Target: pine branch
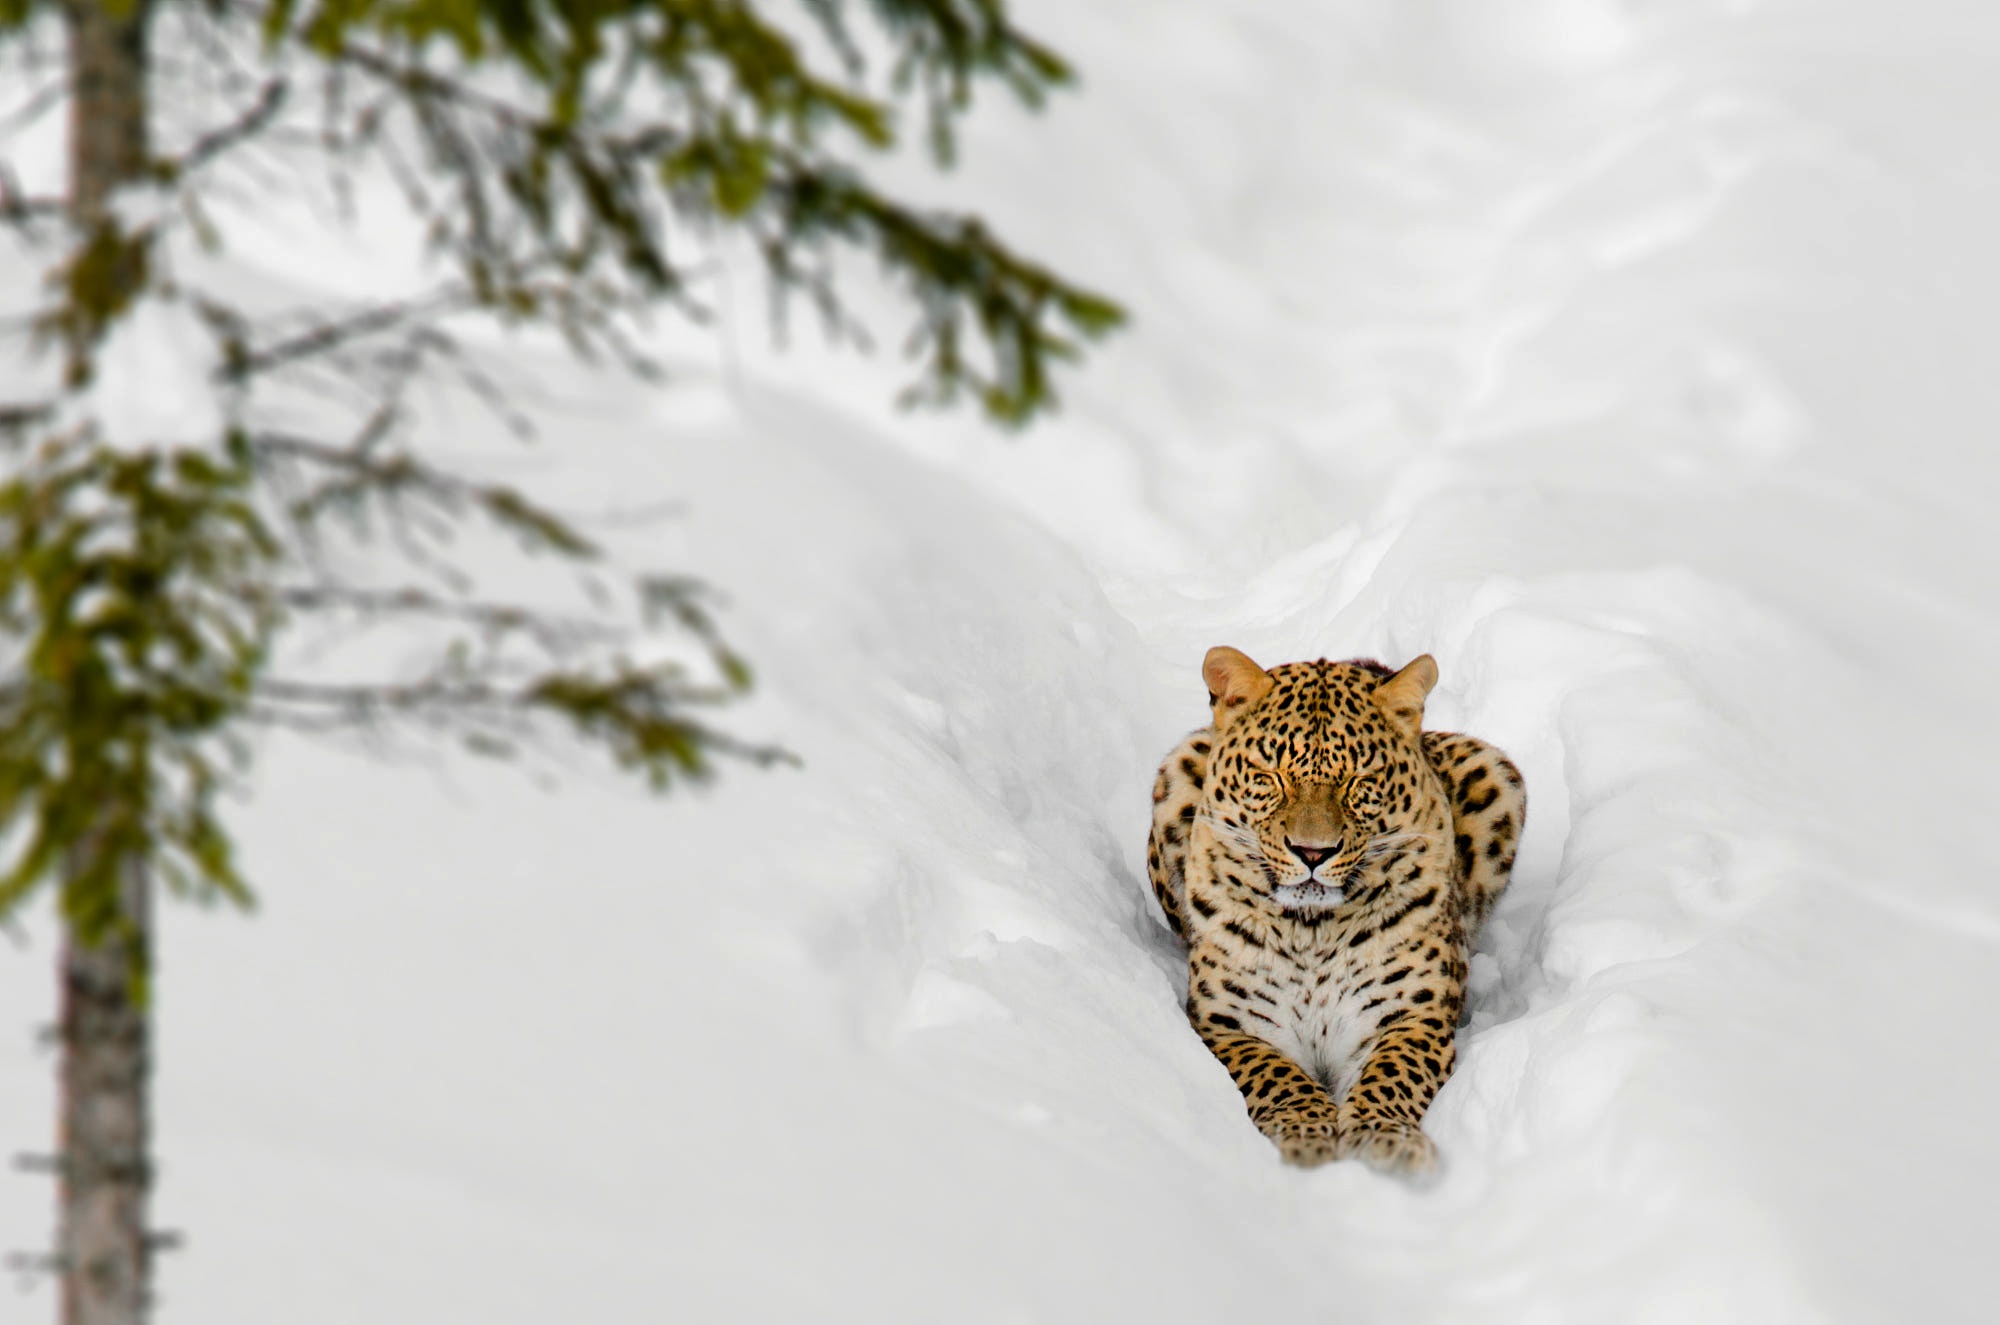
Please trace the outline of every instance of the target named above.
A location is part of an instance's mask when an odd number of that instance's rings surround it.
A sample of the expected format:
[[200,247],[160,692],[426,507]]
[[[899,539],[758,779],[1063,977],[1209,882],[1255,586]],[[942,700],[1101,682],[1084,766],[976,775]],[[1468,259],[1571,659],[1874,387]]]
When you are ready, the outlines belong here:
[[589,644],[610,644],[625,638],[626,633],[602,621],[559,616],[517,605],[443,598],[420,589],[364,590],[333,585],[266,588],[246,584],[239,589],[248,598],[260,598],[286,610],[309,612],[339,611],[374,617],[418,617],[470,625],[492,635],[525,635],[551,655],[563,655]]
[[[194,177],[255,143],[287,144],[290,79],[325,74],[323,135],[340,184],[363,156],[385,162],[456,277],[443,291],[302,323],[255,321],[214,291],[175,289],[218,339],[231,418],[263,417],[275,382],[333,403],[345,443],[278,429],[228,432],[221,444],[130,455],[101,444],[88,419],[53,436],[61,411],[34,400],[0,407],[0,637],[22,640],[19,675],[0,682],[0,918],[41,881],[57,877],[64,920],[86,942],[130,938],[121,889],[139,860],[169,887],[250,900],[215,811],[216,793],[242,766],[241,723],[273,720],[331,730],[416,722],[459,733],[480,753],[507,753],[513,737],[563,724],[655,782],[704,775],[711,757],[783,758],[710,729],[691,716],[742,694],[750,671],[721,641],[699,589],[685,579],[636,582],[637,625],[571,619],[464,592],[320,584],[316,520],[343,515],[366,537],[380,521],[416,571],[470,586],[447,543],[465,523],[489,523],[531,551],[598,562],[598,545],[531,496],[412,455],[413,390],[439,367],[518,429],[505,389],[446,331],[445,319],[471,312],[558,330],[580,352],[638,361],[629,330],[661,302],[698,321],[706,315],[678,258],[682,234],[743,234],[761,254],[780,329],[787,300],[807,298],[837,336],[866,337],[838,299],[834,267],[848,253],[871,255],[917,312],[907,351],[921,362],[910,400],[947,401],[969,391],[994,418],[1017,424],[1052,404],[1049,369],[1122,319],[1117,307],[1014,251],[971,216],[916,208],[881,193],[848,161],[895,145],[895,106],[914,88],[930,109],[933,152],[949,155],[949,127],[977,87],[997,81],[1031,103],[1069,76],[1059,59],[1011,26],[1003,0],[803,0],[833,49],[834,77],[750,0],[468,0],[206,0],[195,8],[78,2],[67,15],[138,26],[161,14],[187,15],[201,34],[186,67],[222,68],[231,117],[173,157],[148,159],[145,133],[121,135],[119,166],[71,200],[28,198],[0,168],[0,219],[20,225],[88,218],[55,275],[60,307],[40,324],[63,336],[80,387],[99,335],[164,284],[172,253],[144,223],[126,235],[106,201],[129,184],[179,182],[184,216],[213,239]],[[449,636],[425,677],[391,684],[269,676],[270,660],[288,613],[345,613]],[[674,633],[691,667],[636,665],[615,654],[656,624]],[[860,13],[887,38],[896,93],[878,98],[864,83]],[[117,93],[129,128],[152,78],[176,71],[156,60],[144,76],[68,83]],[[0,0],[0,27],[27,14],[31,0]],[[264,521],[275,507],[290,515],[282,545]]]
[[[407,57],[342,36],[334,58],[399,93],[434,167],[454,190],[455,204],[420,203],[442,245],[458,253],[476,302],[516,315],[552,314],[581,351],[611,326],[616,312],[647,300],[685,300],[685,280],[662,243],[670,216],[751,231],[772,283],[775,327],[782,335],[786,295],[806,294],[835,338],[867,341],[834,294],[827,254],[835,247],[868,250],[922,311],[908,348],[922,363],[920,381],[903,394],[907,403],[951,403],[966,389],[995,420],[1020,425],[1056,403],[1048,368],[1123,323],[1122,309],[1010,251],[972,216],[917,212],[876,192],[853,170],[824,159],[818,120],[874,124],[853,97],[807,76],[786,44],[776,72],[753,73],[718,54],[733,79],[711,93],[696,79],[682,89],[681,119],[623,126],[552,91],[539,108],[501,97]],[[974,72],[1007,72],[1028,87],[1052,86],[1068,76],[1062,64],[1007,25],[999,6],[976,5],[977,16],[941,17],[919,3],[895,17],[925,49],[909,58],[937,73],[936,94],[956,114]],[[528,273],[546,266],[590,293],[554,309],[529,289]],[[658,74],[715,51],[685,34],[651,54]],[[733,24],[697,5],[711,41]],[[749,41],[758,49],[772,37],[760,30]],[[760,118],[746,123],[742,102]]]
[[380,728],[387,721],[411,721],[437,728],[461,730],[472,753],[503,757],[515,754],[514,742],[530,732],[537,718],[562,720],[591,741],[608,749],[618,763],[641,771],[659,788],[678,778],[704,779],[710,772],[710,755],[726,756],[759,765],[796,762],[796,757],[779,747],[745,742],[691,719],[688,710],[727,703],[741,688],[690,683],[673,664],[640,669],[620,664],[605,674],[586,671],[554,671],[510,684],[481,678],[438,674],[410,683],[331,683],[270,678],[261,683],[251,719],[316,732]]
[[70,88],[67,79],[57,78],[47,82],[18,107],[0,120],[0,138],[28,129],[45,114],[69,98]]
[[30,1252],[12,1251],[5,1254],[4,1263],[6,1268],[24,1280],[30,1281],[39,1278],[57,1279],[67,1273],[67,1260],[58,1253],[50,1252]]
[[54,405],[43,403],[25,405],[0,405],[0,440],[11,442],[17,440],[17,436],[51,418],[55,412]]
[[62,199],[23,194],[13,172],[4,162],[0,162],[0,221],[19,226],[39,221],[66,218],[67,206]]
[[347,449],[294,434],[264,431],[244,436],[240,441],[251,453],[270,458],[289,458],[338,473],[343,477],[326,481],[312,493],[292,504],[293,517],[309,520],[328,507],[351,505],[358,497],[413,493],[427,498],[448,513],[474,508],[520,539],[531,550],[546,551],[579,561],[597,558],[599,549],[560,517],[505,485],[479,483],[431,466],[405,454],[381,456],[372,453],[373,441],[382,434],[372,428]]
[[237,118],[204,134],[177,157],[157,164],[155,168],[165,180],[183,179],[199,170],[205,165],[267,129],[285,105],[289,92],[289,81],[278,76],[267,81],[252,104]]
[[308,331],[253,349],[247,346],[217,372],[222,379],[234,382],[286,367],[301,361],[321,358],[352,343],[405,327],[421,319],[436,317],[470,306],[470,297],[461,287],[454,287],[417,300],[398,301],[339,318],[320,321]]

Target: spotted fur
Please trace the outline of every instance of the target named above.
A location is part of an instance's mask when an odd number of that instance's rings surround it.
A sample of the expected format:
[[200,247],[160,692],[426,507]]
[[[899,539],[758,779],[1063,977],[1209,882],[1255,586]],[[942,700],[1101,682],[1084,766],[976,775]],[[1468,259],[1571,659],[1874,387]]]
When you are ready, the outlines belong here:
[[1437,675],[1428,655],[1397,672],[1369,661],[1293,663],[1266,671],[1234,649],[1217,648],[1204,661],[1213,719],[1170,752],[1156,780],[1148,862],[1153,890],[1173,931],[1189,946],[1189,1020],[1241,1089],[1252,1121],[1290,1162],[1308,1165],[1350,1155],[1395,1172],[1428,1170],[1437,1158],[1420,1120],[1453,1064],[1471,942],[1508,880],[1525,819],[1521,774],[1499,749],[1469,736],[1421,730],[1422,704]]

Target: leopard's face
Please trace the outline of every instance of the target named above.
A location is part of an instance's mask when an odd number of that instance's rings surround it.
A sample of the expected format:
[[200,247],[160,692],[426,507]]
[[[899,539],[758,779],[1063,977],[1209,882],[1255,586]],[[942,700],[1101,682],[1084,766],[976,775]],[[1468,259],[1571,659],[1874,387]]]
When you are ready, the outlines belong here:
[[1218,842],[1249,871],[1244,883],[1265,894],[1283,911],[1307,913],[1330,909],[1348,900],[1366,864],[1411,841],[1428,788],[1419,778],[1425,765],[1421,752],[1386,716],[1373,698],[1382,676],[1356,664],[1323,662],[1288,664],[1270,670],[1270,691],[1220,733],[1207,784],[1207,817]]

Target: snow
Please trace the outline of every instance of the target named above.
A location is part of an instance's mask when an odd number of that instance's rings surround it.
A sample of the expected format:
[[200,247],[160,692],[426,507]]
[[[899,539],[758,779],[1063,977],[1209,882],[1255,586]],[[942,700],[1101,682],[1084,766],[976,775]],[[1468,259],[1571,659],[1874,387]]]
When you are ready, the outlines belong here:
[[[1985,685],[2000,657],[1988,323],[2000,296],[2000,177],[1989,168],[2000,22],[1977,8],[1586,0],[1215,7],[1182,0],[1041,1],[1021,17],[1079,63],[1087,86],[1040,121],[987,105],[952,189],[1025,247],[1127,299],[1135,327],[1070,378],[1056,425],[1004,441],[961,419],[890,414],[896,364],[763,341],[752,282],[723,341],[664,337],[671,385],[657,392],[512,341],[486,347],[528,399],[544,440],[523,450],[469,410],[452,416],[454,451],[589,512],[682,502],[684,515],[616,523],[607,536],[628,562],[694,570],[729,594],[724,629],[760,669],[738,729],[784,741],[804,762],[658,802],[578,755],[548,781],[447,756],[396,759],[272,738],[237,820],[261,913],[168,916],[161,981],[159,1221],[189,1238],[163,1265],[161,1321],[950,1320],[1876,1321],[1985,1319],[1996,1078],[1980,1035],[1999,1012],[2000,871],[1982,757],[2000,731]],[[1141,854],[1153,763],[1204,714],[1198,660],[1216,642],[1260,659],[1434,653],[1443,671],[1427,720],[1501,743],[1527,774],[1530,826],[1514,881],[1482,940],[1459,1067],[1427,1119],[1447,1168],[1421,1189],[1353,1167],[1283,1169],[1180,1014],[1180,957],[1151,908]],[[241,278],[298,295],[414,269],[384,229],[321,234],[295,207],[242,219]],[[14,1151],[47,1145],[51,934],[38,916],[0,967],[20,1035],[0,1049],[0,1137]],[[45,1178],[0,1180],[0,1244],[29,1248],[47,1236]],[[9,1320],[51,1310],[47,1289],[0,1299]]]
[[94,436],[104,447],[137,454],[166,441],[181,445],[197,445],[220,436],[227,425],[224,400],[206,385],[222,361],[213,333],[182,299],[144,296],[113,323],[94,356],[90,381],[62,397],[62,407],[51,428],[63,430],[86,423],[94,426]]

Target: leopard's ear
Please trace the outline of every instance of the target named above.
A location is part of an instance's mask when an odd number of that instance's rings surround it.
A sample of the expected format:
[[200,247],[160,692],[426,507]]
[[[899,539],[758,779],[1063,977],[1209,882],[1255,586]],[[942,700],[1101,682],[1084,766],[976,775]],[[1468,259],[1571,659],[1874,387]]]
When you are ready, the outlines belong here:
[[1273,679],[1247,655],[1231,647],[1218,646],[1207,651],[1203,665],[1203,677],[1209,691],[1216,731],[1220,731],[1264,696],[1274,684]]
[[1438,670],[1434,658],[1427,654],[1420,656],[1394,675],[1378,683],[1373,693],[1374,700],[1394,725],[1413,738],[1420,734],[1425,698],[1438,680]]

